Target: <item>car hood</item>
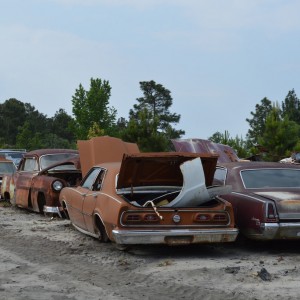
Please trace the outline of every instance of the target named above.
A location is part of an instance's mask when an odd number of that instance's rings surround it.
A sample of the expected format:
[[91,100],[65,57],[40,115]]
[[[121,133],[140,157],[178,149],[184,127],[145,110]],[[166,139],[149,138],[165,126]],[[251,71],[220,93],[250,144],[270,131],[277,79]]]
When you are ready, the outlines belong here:
[[218,163],[231,162],[235,162],[240,160],[235,152],[230,146],[222,144],[212,142],[208,140],[200,139],[173,139],[171,140],[177,152],[181,152],[202,153],[208,153],[220,156],[218,157]]
[[280,219],[300,219],[300,192],[278,191],[270,191],[266,192],[256,192],[255,194],[272,200],[275,202],[279,216]]
[[124,154],[118,178],[117,189],[141,186],[182,186],[183,182],[183,178],[180,165],[184,162],[200,157],[202,163],[205,179],[206,186],[212,185],[213,176],[215,171],[218,156],[209,154],[186,153],[173,152],[151,153],[129,154]]
[[121,162],[122,160],[123,154],[139,153],[140,152],[137,144],[125,142],[120,139],[112,137],[106,136],[102,136],[100,137],[95,137],[88,140],[78,140],[77,143],[80,156],[80,160],[82,169],[82,173],[83,177],[93,166],[103,163],[112,162]]

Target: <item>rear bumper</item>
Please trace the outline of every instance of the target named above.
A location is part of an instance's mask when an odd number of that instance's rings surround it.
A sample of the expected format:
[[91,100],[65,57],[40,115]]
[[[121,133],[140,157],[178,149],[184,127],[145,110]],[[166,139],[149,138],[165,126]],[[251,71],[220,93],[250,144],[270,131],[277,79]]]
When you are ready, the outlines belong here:
[[217,229],[209,230],[211,229],[201,230],[187,230],[181,229],[171,230],[113,230],[112,233],[117,244],[160,244],[177,245],[184,244],[207,243],[232,242],[236,240],[238,233],[238,229],[234,228],[230,228],[226,229]]
[[260,226],[261,232],[259,233],[252,233],[246,234],[249,238],[253,239],[262,240],[283,239],[300,239],[300,222],[296,222],[294,223],[262,223]]

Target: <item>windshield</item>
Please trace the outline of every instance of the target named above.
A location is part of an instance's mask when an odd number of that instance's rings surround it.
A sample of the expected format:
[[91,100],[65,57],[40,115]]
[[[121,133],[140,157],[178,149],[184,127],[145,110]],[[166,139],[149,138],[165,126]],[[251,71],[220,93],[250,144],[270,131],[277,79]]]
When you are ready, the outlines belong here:
[[1,162],[0,165],[0,174],[12,174],[14,173],[16,169],[13,163],[9,162]]
[[245,170],[241,172],[241,176],[244,183],[245,188],[267,188],[271,187],[272,188],[291,188],[293,187],[300,188],[300,170],[294,169],[258,169],[254,170]]
[[57,154],[53,154],[43,155],[40,159],[40,165],[42,170],[49,167],[50,166],[57,163],[69,160],[73,158],[78,157],[78,154],[74,153],[61,153]]

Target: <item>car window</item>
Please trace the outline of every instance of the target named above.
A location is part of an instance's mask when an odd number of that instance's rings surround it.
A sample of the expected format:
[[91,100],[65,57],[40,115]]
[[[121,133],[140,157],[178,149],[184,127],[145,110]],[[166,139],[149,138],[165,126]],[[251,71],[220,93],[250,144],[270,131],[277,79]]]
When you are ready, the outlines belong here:
[[241,175],[245,188],[266,188],[270,187],[274,188],[287,187],[296,187],[300,188],[300,170],[294,169],[256,169],[254,170],[245,170],[241,171]]
[[23,165],[22,166],[22,170],[25,171],[38,171],[38,163],[36,159],[34,158],[26,158]]
[[223,185],[225,184],[226,174],[226,169],[222,168],[216,168],[214,175],[213,181],[213,185]]
[[15,172],[16,168],[12,162],[1,162],[0,165],[0,174],[13,174]]
[[82,185],[83,188],[86,188],[90,190],[93,190],[93,186],[101,170],[100,168],[95,168],[93,169],[92,169],[83,182]]

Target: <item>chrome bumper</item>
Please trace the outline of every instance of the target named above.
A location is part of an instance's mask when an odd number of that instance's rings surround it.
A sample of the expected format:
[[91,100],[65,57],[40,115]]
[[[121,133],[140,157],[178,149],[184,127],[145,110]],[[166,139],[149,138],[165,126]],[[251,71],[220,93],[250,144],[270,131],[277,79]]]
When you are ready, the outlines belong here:
[[159,244],[178,245],[183,244],[206,243],[233,242],[237,237],[238,233],[238,229],[234,228],[229,229],[197,230],[186,230],[182,229],[170,230],[121,230],[117,229],[112,231],[113,236],[117,244]]
[[44,206],[43,209],[44,214],[50,213],[53,214],[58,214],[60,218],[61,217],[62,218],[61,212],[59,207]]
[[284,239],[300,239],[300,222],[296,223],[263,223],[260,225],[261,233],[252,233],[246,234],[250,238],[260,240]]

